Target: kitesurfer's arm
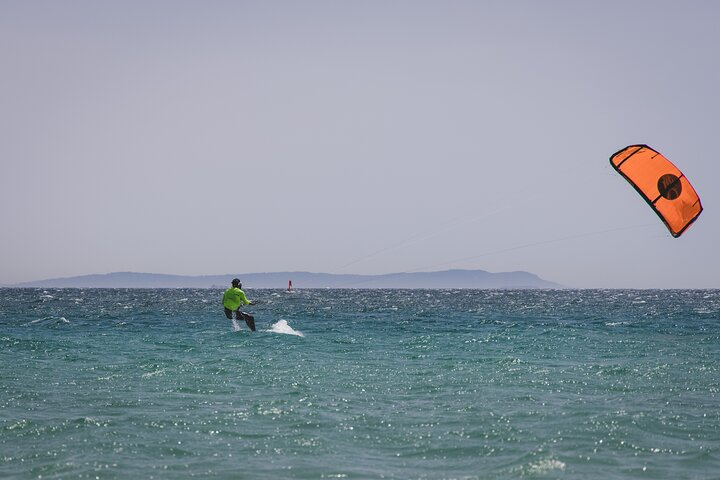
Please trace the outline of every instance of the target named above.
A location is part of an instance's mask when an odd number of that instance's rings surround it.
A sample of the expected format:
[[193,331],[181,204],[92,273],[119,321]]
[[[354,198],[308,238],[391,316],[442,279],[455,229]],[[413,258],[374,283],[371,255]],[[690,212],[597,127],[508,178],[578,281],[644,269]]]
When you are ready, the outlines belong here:
[[239,297],[241,302],[246,305],[252,305],[250,304],[254,303],[249,300],[247,298],[245,294],[242,290],[239,290]]

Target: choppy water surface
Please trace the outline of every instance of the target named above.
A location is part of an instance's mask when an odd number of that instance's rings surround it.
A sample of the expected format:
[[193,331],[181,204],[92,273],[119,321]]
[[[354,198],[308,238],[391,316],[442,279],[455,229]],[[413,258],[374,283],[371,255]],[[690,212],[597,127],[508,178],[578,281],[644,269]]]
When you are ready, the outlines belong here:
[[720,479],[720,291],[500,291],[350,290],[246,291],[260,303],[252,308],[259,331],[252,334],[243,324],[238,332],[222,313],[219,290],[0,290],[0,478],[367,478],[470,479],[539,478],[598,479]]

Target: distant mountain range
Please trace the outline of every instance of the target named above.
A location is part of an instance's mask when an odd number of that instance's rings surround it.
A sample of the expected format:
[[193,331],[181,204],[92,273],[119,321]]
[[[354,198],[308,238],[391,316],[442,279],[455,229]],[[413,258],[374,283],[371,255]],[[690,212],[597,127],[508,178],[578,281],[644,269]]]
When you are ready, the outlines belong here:
[[556,283],[544,280],[534,274],[522,271],[494,273],[481,270],[447,270],[433,272],[399,273],[375,275],[334,274],[303,272],[285,272],[190,276],[127,272],[120,272],[51,279],[21,283],[9,287],[18,288],[225,288],[229,286],[231,280],[236,277],[241,279],[244,288],[269,289],[285,289],[290,279],[295,289],[310,288],[373,288],[421,289],[425,288],[440,289],[555,289],[564,287]]

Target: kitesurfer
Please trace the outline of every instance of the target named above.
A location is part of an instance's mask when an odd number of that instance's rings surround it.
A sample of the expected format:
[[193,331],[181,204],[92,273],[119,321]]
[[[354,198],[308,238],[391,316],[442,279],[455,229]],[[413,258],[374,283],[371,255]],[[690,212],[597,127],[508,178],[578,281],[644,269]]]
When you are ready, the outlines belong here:
[[242,285],[239,279],[236,278],[231,281],[231,287],[224,292],[223,299],[224,312],[227,318],[232,320],[234,311],[237,320],[243,319],[251,331],[256,331],[254,317],[248,313],[239,311],[242,305],[250,305],[254,303],[247,299],[246,295],[242,290]]

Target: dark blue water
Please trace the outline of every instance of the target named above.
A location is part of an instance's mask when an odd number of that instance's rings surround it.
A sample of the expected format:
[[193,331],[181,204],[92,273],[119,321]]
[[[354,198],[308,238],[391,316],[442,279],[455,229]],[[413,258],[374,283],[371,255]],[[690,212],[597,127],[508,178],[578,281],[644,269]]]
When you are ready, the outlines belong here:
[[219,290],[0,290],[0,478],[340,478],[457,479],[552,478],[585,479],[720,479],[720,291],[550,291],[300,290],[293,294],[263,290],[246,292],[260,303],[252,308],[259,331],[252,333],[242,324],[238,332],[222,313]]

